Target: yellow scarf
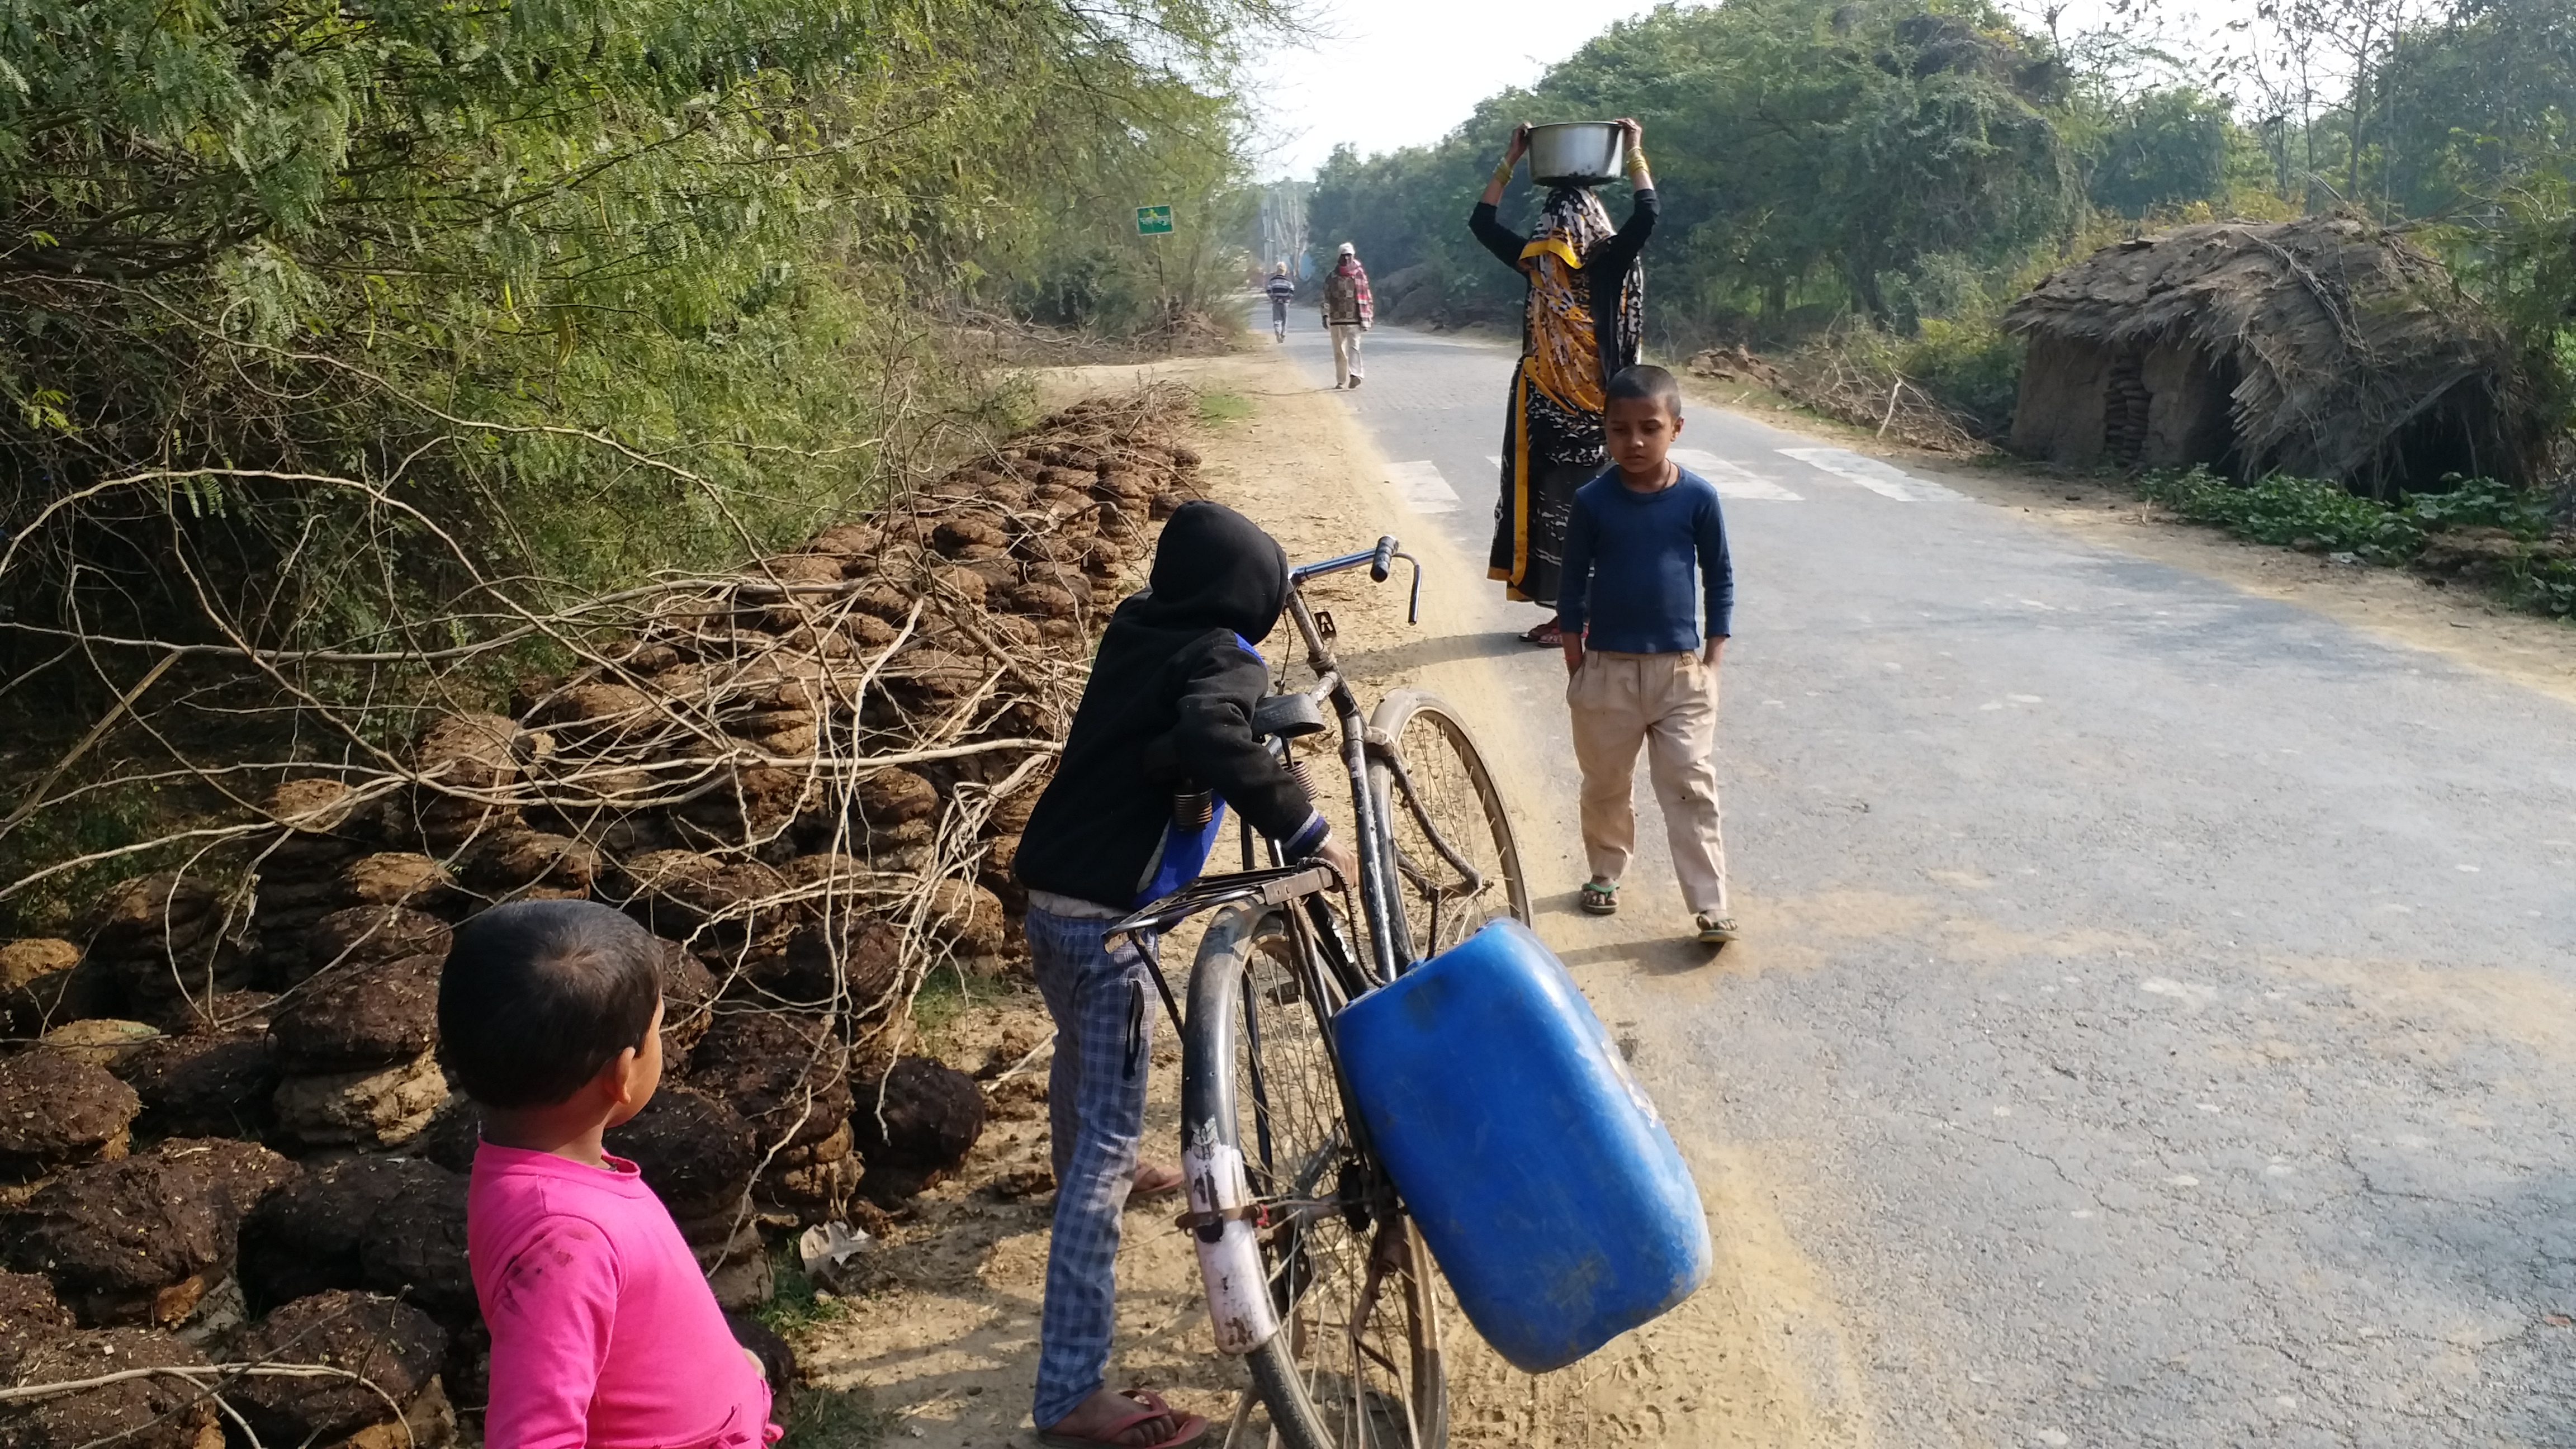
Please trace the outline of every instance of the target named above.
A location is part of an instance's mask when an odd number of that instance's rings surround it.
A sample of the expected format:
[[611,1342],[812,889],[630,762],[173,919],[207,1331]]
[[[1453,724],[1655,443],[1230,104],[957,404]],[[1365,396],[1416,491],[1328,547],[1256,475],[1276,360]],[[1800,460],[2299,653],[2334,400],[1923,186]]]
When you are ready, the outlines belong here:
[[1569,189],[1552,195],[1535,234],[1521,255],[1530,283],[1528,299],[1530,382],[1567,410],[1596,415],[1604,408],[1603,381],[1589,283],[1583,272],[1583,254],[1614,234],[1605,209],[1590,191]]

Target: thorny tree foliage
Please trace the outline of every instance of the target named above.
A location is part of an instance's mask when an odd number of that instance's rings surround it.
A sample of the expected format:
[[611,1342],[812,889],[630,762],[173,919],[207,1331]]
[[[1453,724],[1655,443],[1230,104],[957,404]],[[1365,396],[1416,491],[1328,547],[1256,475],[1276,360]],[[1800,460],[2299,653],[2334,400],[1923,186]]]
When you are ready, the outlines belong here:
[[598,587],[658,563],[733,554],[742,537],[787,538],[880,489],[893,452],[920,430],[904,404],[923,389],[953,393],[906,311],[969,278],[975,256],[1043,215],[1029,204],[1051,167],[1113,159],[1177,127],[1196,137],[1230,81],[1237,35],[1280,18],[1270,0],[1127,0],[1110,6],[929,0],[701,5],[619,0],[482,7],[106,3],[12,5],[0,35],[0,521],[13,531],[86,489],[68,552],[18,551],[0,589],[12,619],[86,625],[177,607],[170,552],[193,550],[195,570],[278,595],[255,623],[267,643],[365,628],[390,601],[350,597],[333,567],[373,570],[416,598],[449,599],[466,581],[449,567],[408,568],[430,542],[415,522],[373,539],[374,514],[306,475],[347,477],[400,497],[482,569]]
[[[1242,43],[1291,22],[1282,0],[842,0],[838,3],[551,0],[500,7],[351,6],[324,0],[19,0],[0,18],[0,710],[12,721],[4,873],[123,841],[170,809],[131,790],[34,822],[20,809],[84,773],[28,788],[46,768],[140,729],[129,689],[194,712],[152,744],[275,759],[388,751],[413,721],[427,667],[445,704],[491,703],[514,673],[577,663],[592,603],[675,568],[688,577],[809,535],[985,437],[1017,405],[952,358],[931,316],[997,259],[1043,253],[1069,219],[1048,201],[1064,178],[1154,174],[1154,157],[1210,148],[1214,178],[1239,161],[1231,106]],[[330,712],[271,712],[263,690]]]

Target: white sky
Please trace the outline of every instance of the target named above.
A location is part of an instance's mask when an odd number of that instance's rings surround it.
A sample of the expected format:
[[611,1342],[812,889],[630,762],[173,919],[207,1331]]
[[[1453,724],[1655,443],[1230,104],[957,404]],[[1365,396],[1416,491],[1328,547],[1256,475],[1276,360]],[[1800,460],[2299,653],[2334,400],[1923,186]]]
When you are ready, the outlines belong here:
[[[1355,143],[1365,155],[1434,141],[1465,119],[1478,100],[1510,86],[1530,84],[1612,22],[1650,11],[1652,0],[1607,0],[1596,5],[1566,5],[1563,0],[1317,0],[1313,19],[1327,37],[1311,47],[1283,50],[1255,71],[1274,148],[1263,169],[1265,177],[1311,175],[1339,142]],[[2166,35],[2177,48],[2214,49],[2223,43],[2226,21],[2251,15],[2256,0],[2161,0]],[[2068,0],[2058,23],[2063,35],[2103,23],[2110,16],[2109,0]],[[2006,8],[2028,15],[2036,29],[2042,0],[2004,0]]]

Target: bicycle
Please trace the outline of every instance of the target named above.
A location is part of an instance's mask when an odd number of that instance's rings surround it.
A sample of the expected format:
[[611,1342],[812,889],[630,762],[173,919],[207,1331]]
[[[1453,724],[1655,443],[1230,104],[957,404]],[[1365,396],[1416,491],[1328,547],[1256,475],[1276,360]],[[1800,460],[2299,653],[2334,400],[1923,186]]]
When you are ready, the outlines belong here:
[[[1293,569],[1287,611],[1304,643],[1315,686],[1262,700],[1253,726],[1294,769],[1293,740],[1340,726],[1339,761],[1350,782],[1359,895],[1327,865],[1286,863],[1273,843],[1263,868],[1246,825],[1243,872],[1207,876],[1111,925],[1111,933],[1165,933],[1188,917],[1214,911],[1188,979],[1184,1013],[1157,965],[1154,976],[1183,1036],[1182,1137],[1190,1210],[1179,1223],[1195,1236],[1220,1350],[1244,1356],[1276,1441],[1296,1449],[1440,1449],[1449,1431],[1433,1263],[1363,1130],[1333,1048],[1333,1021],[1340,1009],[1505,914],[1526,923],[1531,913],[1514,835],[1493,777],[1458,712],[1433,695],[1409,689],[1389,693],[1366,718],[1334,655],[1331,616],[1308,607],[1305,583],[1365,566],[1383,584],[1398,558],[1414,567],[1409,623],[1417,620],[1421,564],[1384,536],[1374,548]],[[1233,1443],[1250,1414],[1247,1399],[1226,1442]],[[1357,949],[1343,925],[1358,925]]]

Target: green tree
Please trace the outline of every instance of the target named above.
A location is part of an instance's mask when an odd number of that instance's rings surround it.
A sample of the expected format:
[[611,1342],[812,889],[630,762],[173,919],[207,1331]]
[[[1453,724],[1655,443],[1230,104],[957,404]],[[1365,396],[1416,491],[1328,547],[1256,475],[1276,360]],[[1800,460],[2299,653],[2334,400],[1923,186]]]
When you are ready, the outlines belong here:
[[2371,154],[2380,193],[2402,215],[2433,216],[2490,203],[2525,179],[2550,170],[2576,146],[2576,10],[2552,0],[2462,0],[2439,18],[2395,35],[2374,77],[2385,140]]
[[[131,616],[231,579],[274,595],[257,626],[282,638],[448,628],[476,573],[591,586],[772,543],[877,493],[893,450],[924,426],[916,399],[949,375],[923,355],[919,308],[975,285],[979,261],[1046,252],[1082,215],[1055,197],[1057,173],[1100,183],[1192,155],[1202,196],[1242,169],[1228,100],[1241,36],[1283,18],[1273,0],[555,0],[486,7],[350,6],[329,0],[10,0],[0,61],[0,526],[82,520],[8,556],[0,585],[16,648],[56,649],[34,630]],[[1132,276],[1153,258],[1105,251],[1100,264]]]
[[2180,203],[2221,199],[2227,194],[2236,136],[2230,101],[2187,87],[2148,90],[2126,106],[2105,138],[2104,153],[2094,167],[2089,190],[2095,204],[2133,218]]
[[[1029,177],[1018,225],[998,232],[972,256],[982,291],[1034,320],[1063,327],[1097,327],[1124,333],[1165,327],[1214,307],[1225,289],[1239,282],[1245,258],[1242,238],[1258,200],[1246,182],[1248,125],[1236,100],[1173,82],[1152,93],[1154,126],[1107,128],[1055,149],[1043,174]],[[1175,229],[1170,235],[1139,236],[1134,223],[1137,205],[1173,205]]]
[[[1899,305],[1890,290],[1926,265],[1947,272],[1964,256],[1980,267],[2008,269],[2032,248],[2067,232],[2082,213],[2082,176],[2061,134],[2066,76],[2038,44],[1981,3],[1924,5],[1903,0],[1733,0],[1719,7],[1664,7],[1608,28],[1529,90],[1494,96],[1442,144],[1370,159],[1340,154],[1317,177],[1316,221],[1375,231],[1377,257],[1438,262],[1472,277],[1475,295],[1517,294],[1512,277],[1464,250],[1464,216],[1513,123],[1633,115],[1644,121],[1665,215],[1649,260],[1658,312],[1703,316],[1748,303],[1776,316],[1804,289],[1827,284],[1866,315],[1893,320]],[[1506,201],[1509,215],[1525,219],[1528,199],[1517,187]]]

